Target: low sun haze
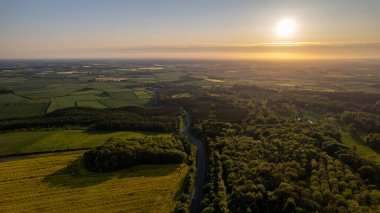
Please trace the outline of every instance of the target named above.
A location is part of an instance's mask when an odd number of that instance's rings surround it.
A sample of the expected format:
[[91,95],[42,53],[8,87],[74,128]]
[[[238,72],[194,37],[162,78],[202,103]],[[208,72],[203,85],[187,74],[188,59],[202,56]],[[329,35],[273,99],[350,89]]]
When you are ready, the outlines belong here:
[[380,1],[366,0],[361,1],[351,0],[327,1],[293,1],[289,0],[261,1],[225,1],[174,1],[170,0],[156,1],[139,0],[81,1],[70,0],[62,1],[38,0],[33,1],[13,0],[5,0],[0,3],[0,59],[41,58],[186,58],[209,59],[315,59],[358,58],[380,58],[380,28],[378,22],[380,18]]

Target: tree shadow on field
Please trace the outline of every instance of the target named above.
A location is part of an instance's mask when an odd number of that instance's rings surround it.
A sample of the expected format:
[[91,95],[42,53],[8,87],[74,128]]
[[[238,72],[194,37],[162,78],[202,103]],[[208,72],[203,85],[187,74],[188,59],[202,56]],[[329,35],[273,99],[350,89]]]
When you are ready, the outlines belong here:
[[82,188],[97,185],[109,180],[117,178],[119,179],[124,178],[147,177],[156,177],[165,176],[177,171],[180,167],[180,164],[142,165],[135,166],[130,168],[117,171],[107,172],[92,172],[87,170],[84,165],[81,157],[71,162],[64,168],[60,169],[49,175],[45,176],[43,181],[54,187]]

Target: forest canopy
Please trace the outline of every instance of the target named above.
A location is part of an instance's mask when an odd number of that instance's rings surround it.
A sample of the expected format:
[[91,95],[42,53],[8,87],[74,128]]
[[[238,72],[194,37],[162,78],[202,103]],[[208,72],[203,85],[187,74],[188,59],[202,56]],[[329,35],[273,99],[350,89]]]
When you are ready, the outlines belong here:
[[165,164],[169,163],[178,164],[186,161],[187,156],[186,151],[190,149],[188,146],[182,144],[180,138],[159,136],[161,137],[154,137],[134,138],[124,139],[112,138],[106,141],[106,143],[102,146],[85,152],[83,156],[83,162],[88,170],[99,172],[103,172],[127,168],[140,164]]

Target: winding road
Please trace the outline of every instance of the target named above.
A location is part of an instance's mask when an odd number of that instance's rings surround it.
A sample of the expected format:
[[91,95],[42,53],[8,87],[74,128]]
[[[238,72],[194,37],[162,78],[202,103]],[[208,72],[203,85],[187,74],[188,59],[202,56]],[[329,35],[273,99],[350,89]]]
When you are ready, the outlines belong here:
[[187,137],[192,143],[196,145],[197,149],[197,166],[196,183],[190,208],[190,213],[199,213],[201,209],[200,208],[202,197],[202,188],[205,175],[206,171],[206,155],[204,147],[202,142],[190,133],[189,129],[191,124],[191,121],[189,115],[187,111],[185,111],[185,117],[186,123],[185,127],[184,132]]

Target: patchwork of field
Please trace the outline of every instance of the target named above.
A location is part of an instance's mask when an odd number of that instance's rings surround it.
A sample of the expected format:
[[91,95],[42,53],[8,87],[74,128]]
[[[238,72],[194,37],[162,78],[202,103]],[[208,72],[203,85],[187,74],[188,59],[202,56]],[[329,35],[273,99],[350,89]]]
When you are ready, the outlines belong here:
[[55,97],[64,96],[74,92],[80,89],[84,86],[83,84],[63,83],[58,82],[54,83],[51,83],[41,88],[39,87],[33,87],[33,81],[29,83],[31,83],[31,87],[29,88],[25,88],[21,90],[16,90],[16,93],[26,97],[34,99]]
[[122,138],[134,137],[157,136],[165,136],[170,137],[170,134],[164,134],[144,132],[91,132],[83,130],[52,130],[48,131],[38,131],[16,132],[4,133],[0,134],[0,155],[6,155],[24,153],[42,152],[46,151],[63,150],[82,148],[91,148],[103,145],[106,140],[113,137]]
[[[160,84],[172,83],[179,86],[196,86],[204,88],[209,88],[215,85],[230,86],[234,84],[253,84],[265,88],[285,90],[306,90],[330,92],[339,91],[356,91],[376,93],[380,92],[379,80],[380,76],[378,72],[380,65],[378,61],[352,62],[315,62],[311,61],[288,63],[217,62],[171,62],[157,65],[154,61],[150,62],[126,61],[97,63],[72,61],[55,64],[47,64],[40,66],[27,62],[6,64],[0,71],[0,88],[12,91],[8,94],[0,94],[0,119],[41,115],[69,107],[111,108],[129,106],[149,106],[155,93],[159,92]],[[29,101],[39,101],[39,103],[33,103]],[[172,98],[182,97],[179,95]]]
[[78,106],[97,108],[106,108],[108,107],[113,108],[127,106],[141,106],[149,102],[150,99],[152,98],[153,92],[144,88],[124,89],[116,88],[118,89],[113,88],[106,91],[92,90],[87,90],[74,92],[69,95],[61,97],[55,97],[51,98],[51,103],[47,111],[49,113],[59,109]]
[[44,154],[29,158],[0,162],[0,186],[1,190],[0,205],[0,212],[115,212],[172,212],[176,206],[175,196],[179,189],[188,169],[186,165],[143,165],[115,172],[101,173],[94,173],[84,170],[78,159],[84,153],[79,151],[54,154]]
[[56,110],[70,107],[74,107],[77,106],[77,102],[84,101],[94,101],[102,99],[106,99],[109,98],[101,94],[85,94],[83,95],[72,95],[60,97],[51,98],[51,103],[47,111],[47,113],[52,112]]
[[[12,89],[13,93],[4,94],[0,94],[0,119],[4,119],[21,117],[36,116],[43,115],[61,109],[72,107],[86,107],[102,109],[103,108],[111,108],[129,106],[143,106],[150,102],[154,92],[140,84],[144,82],[95,82],[77,83],[65,82],[67,79],[54,78],[49,81],[41,81],[41,78],[35,78],[31,79],[23,78],[23,84],[19,84],[17,80],[19,76],[14,76],[7,81],[0,84],[8,88]],[[45,75],[55,75],[50,72]],[[17,79],[12,82],[10,79]],[[150,77],[154,76],[153,73]]]

